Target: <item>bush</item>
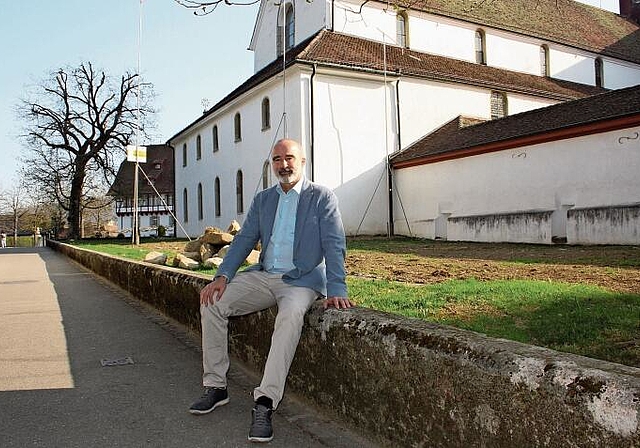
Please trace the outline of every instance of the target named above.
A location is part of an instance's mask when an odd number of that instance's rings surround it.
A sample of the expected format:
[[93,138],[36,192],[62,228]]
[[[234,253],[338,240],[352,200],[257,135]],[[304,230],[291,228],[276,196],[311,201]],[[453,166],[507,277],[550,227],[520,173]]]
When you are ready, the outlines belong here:
[[166,230],[165,226],[161,225],[160,224],[157,228],[157,236],[160,237],[165,237],[166,235]]

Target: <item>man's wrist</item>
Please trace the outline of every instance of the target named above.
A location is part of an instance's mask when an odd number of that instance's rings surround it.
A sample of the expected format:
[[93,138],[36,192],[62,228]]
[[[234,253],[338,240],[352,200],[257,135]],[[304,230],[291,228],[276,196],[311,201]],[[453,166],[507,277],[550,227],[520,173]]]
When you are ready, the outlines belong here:
[[223,278],[225,279],[225,283],[227,283],[229,282],[229,278],[226,275],[222,274],[218,274],[220,275],[215,275],[213,279],[214,281],[218,279],[219,278]]

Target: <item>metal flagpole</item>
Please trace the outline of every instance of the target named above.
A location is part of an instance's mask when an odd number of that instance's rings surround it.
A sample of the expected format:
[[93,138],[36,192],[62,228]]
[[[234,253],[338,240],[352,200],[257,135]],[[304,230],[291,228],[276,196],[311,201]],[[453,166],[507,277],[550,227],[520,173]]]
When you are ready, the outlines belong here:
[[139,177],[138,173],[139,169],[140,127],[140,98],[141,84],[140,80],[141,76],[141,56],[142,22],[142,14],[143,0],[140,0],[139,5],[139,16],[138,39],[137,66],[137,73],[138,77],[137,82],[137,104],[135,146],[135,158],[134,181],[134,209],[132,235],[132,244],[136,245],[140,245],[139,232],[139,212],[138,207],[139,197],[138,185],[139,181]]

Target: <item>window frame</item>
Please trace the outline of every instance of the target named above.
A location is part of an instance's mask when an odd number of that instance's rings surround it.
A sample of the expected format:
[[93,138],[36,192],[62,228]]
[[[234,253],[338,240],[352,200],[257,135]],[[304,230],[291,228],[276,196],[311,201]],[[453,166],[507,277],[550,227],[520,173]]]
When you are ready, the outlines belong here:
[[201,160],[202,158],[202,139],[200,134],[198,134],[196,138],[196,160]]
[[[508,116],[508,102],[507,93],[500,91],[494,90],[491,91],[490,110],[490,115],[492,120],[502,118]],[[501,101],[498,105],[497,101]]]
[[216,152],[219,151],[219,143],[218,128],[217,124],[212,127],[212,152]]
[[242,141],[242,121],[240,112],[236,112],[234,116],[234,140],[236,143]]
[[483,65],[487,65],[486,35],[483,29],[476,29],[474,36],[475,60],[477,64]]
[[220,178],[216,177],[214,181],[214,214],[217,218],[221,216],[221,199],[220,182]]
[[269,97],[264,97],[261,103],[261,110],[262,126],[261,130],[264,131],[270,129],[271,125],[270,114],[270,102]]
[[203,193],[202,184],[198,182],[197,193],[198,217],[198,220],[202,221],[204,219],[203,206]]
[[182,167],[186,167],[187,165],[187,156],[188,154],[187,149],[187,145],[185,142],[183,145],[182,152],[183,154]]
[[244,205],[243,182],[243,175],[242,170],[238,170],[236,174],[236,210],[237,214],[244,214]]
[[288,2],[281,6],[285,8],[284,15],[284,23],[282,23],[283,20],[282,15],[282,11],[278,11],[278,16],[276,22],[276,54],[278,57],[282,56],[284,51],[287,51],[295,46],[295,8],[291,2]]
[[[409,48],[409,20],[407,12],[403,10],[404,11],[398,11],[396,15],[396,44],[403,48]],[[400,24],[402,24],[402,31],[400,28]]]
[[268,160],[264,162],[262,170],[262,189],[264,190],[270,187],[270,177],[271,168],[270,163]]
[[550,76],[550,53],[548,45],[544,44],[540,46],[540,71],[541,76],[548,77]]
[[602,58],[598,57],[594,59],[595,82],[595,86],[600,87],[604,87],[604,62]]
[[183,190],[183,222],[185,223],[189,222],[188,203],[188,192],[186,186]]

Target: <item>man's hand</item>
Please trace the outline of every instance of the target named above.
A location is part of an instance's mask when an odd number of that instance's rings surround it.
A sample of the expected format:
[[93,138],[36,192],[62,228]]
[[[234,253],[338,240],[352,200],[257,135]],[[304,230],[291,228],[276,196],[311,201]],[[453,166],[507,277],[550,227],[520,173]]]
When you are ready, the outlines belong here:
[[329,297],[323,301],[323,306],[325,310],[330,307],[334,307],[338,309],[344,308],[344,309],[352,307],[356,305],[349,299],[345,297]]
[[210,283],[203,288],[200,293],[200,303],[205,306],[212,305],[216,302],[222,299],[222,296],[226,288],[227,280],[225,276],[221,276],[214,279],[214,281]]

